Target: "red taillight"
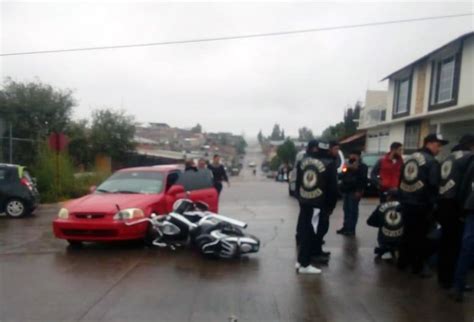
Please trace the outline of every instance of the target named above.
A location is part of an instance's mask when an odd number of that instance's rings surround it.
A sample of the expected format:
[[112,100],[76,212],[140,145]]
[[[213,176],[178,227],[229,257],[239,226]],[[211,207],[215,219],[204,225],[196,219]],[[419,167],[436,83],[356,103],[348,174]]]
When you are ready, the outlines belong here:
[[25,178],[23,178],[20,180],[21,184],[22,184],[27,187],[28,187],[29,190],[33,190],[33,186],[32,186],[31,182],[30,182]]

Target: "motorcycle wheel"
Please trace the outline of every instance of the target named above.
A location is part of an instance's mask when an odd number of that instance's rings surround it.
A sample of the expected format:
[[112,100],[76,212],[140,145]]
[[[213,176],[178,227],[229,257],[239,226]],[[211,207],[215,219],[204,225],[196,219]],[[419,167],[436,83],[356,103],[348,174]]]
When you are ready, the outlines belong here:
[[215,253],[206,253],[203,251],[203,247],[207,244],[215,240],[212,236],[205,234],[200,236],[199,236],[195,239],[195,243],[199,250],[202,255],[208,258],[218,258],[218,255]]

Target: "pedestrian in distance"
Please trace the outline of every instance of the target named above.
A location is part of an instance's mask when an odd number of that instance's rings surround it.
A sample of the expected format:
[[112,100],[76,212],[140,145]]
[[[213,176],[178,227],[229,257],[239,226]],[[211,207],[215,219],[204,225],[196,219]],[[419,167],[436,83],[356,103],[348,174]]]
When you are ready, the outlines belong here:
[[401,142],[393,142],[390,146],[390,151],[380,158],[374,166],[371,173],[371,181],[379,188],[380,196],[380,202],[384,202],[384,199],[386,195],[386,192],[394,189],[398,189],[399,184],[400,180],[401,169],[403,165],[403,156],[402,158],[403,150]]
[[437,200],[440,181],[440,163],[434,158],[440,153],[442,146],[446,145],[449,141],[444,140],[440,134],[429,134],[424,138],[423,147],[412,154],[405,161],[401,171],[400,192],[400,199],[405,229],[400,250],[400,254],[398,262],[398,267],[403,270],[410,265],[414,273],[423,278],[432,276],[430,270],[426,262],[430,254],[430,244],[427,235],[431,232],[434,222],[434,212]]
[[474,135],[464,135],[460,140],[458,145],[453,148],[450,154],[441,164],[441,179],[439,189],[439,197],[436,218],[441,226],[441,235],[439,248],[438,269],[438,283],[442,288],[449,289],[452,287],[455,267],[457,262],[462,240],[464,226],[463,205],[460,199],[462,181],[474,156]]
[[343,202],[344,220],[343,227],[337,231],[337,233],[346,236],[355,236],[359,213],[359,203],[362,197],[367,184],[367,177],[368,167],[362,162],[360,151],[352,151],[349,156],[348,164],[345,172],[343,172],[341,180],[342,182],[340,191],[343,193]]
[[312,256],[320,257],[324,255],[322,251],[322,240],[329,226],[329,217],[335,207],[337,200],[337,169],[334,161],[328,153],[329,145],[326,143],[313,140],[308,143],[307,152],[301,161],[297,163],[296,194],[300,206],[300,210],[297,227],[298,259],[296,265],[297,273],[302,274],[317,274],[322,273],[320,269],[312,265]]
[[468,291],[472,291],[472,287],[466,285],[466,280],[469,269],[474,265],[474,159],[471,158],[469,167],[466,173],[464,173],[464,179],[461,185],[459,200],[463,204],[464,216],[464,230],[462,238],[461,250],[460,251],[454,276],[454,287],[451,293],[452,298],[458,302],[462,302],[464,297],[464,292]]
[[213,173],[214,186],[220,196],[220,194],[223,188],[223,181],[224,183],[225,181],[230,188],[230,183],[225,169],[223,165],[221,164],[221,160],[220,155],[216,154],[213,156],[213,160],[212,163],[208,165],[208,169]]
[[396,259],[397,257],[398,250],[403,234],[403,217],[402,217],[400,204],[398,201],[398,192],[396,188],[388,191],[384,192],[385,195],[383,203],[382,201],[367,220],[367,225],[378,228],[378,233],[377,238],[378,246],[374,249],[374,253],[377,259]]

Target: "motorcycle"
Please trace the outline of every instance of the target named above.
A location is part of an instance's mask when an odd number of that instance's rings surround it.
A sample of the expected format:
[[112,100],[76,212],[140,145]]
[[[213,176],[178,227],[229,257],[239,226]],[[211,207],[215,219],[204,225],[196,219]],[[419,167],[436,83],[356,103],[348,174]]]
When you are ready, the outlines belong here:
[[235,258],[241,255],[258,252],[260,246],[260,242],[258,238],[243,231],[248,225],[241,221],[231,218],[210,212],[208,205],[202,202],[196,202],[186,199],[180,199],[175,202],[173,206],[173,211],[167,215],[160,216],[153,214],[148,218],[144,218],[136,221],[125,223],[130,226],[145,222],[149,222],[150,224],[146,239],[148,245],[162,248],[167,247],[174,250],[178,247],[189,244],[195,247],[204,255],[208,257],[221,258]]

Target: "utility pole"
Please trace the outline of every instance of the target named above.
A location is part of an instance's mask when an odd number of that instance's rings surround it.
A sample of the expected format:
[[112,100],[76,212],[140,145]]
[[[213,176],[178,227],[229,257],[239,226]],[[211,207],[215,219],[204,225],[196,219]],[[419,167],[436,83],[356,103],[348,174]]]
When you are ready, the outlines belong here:
[[12,124],[10,121],[9,130],[9,163],[12,164],[13,162],[13,141],[12,128]]

